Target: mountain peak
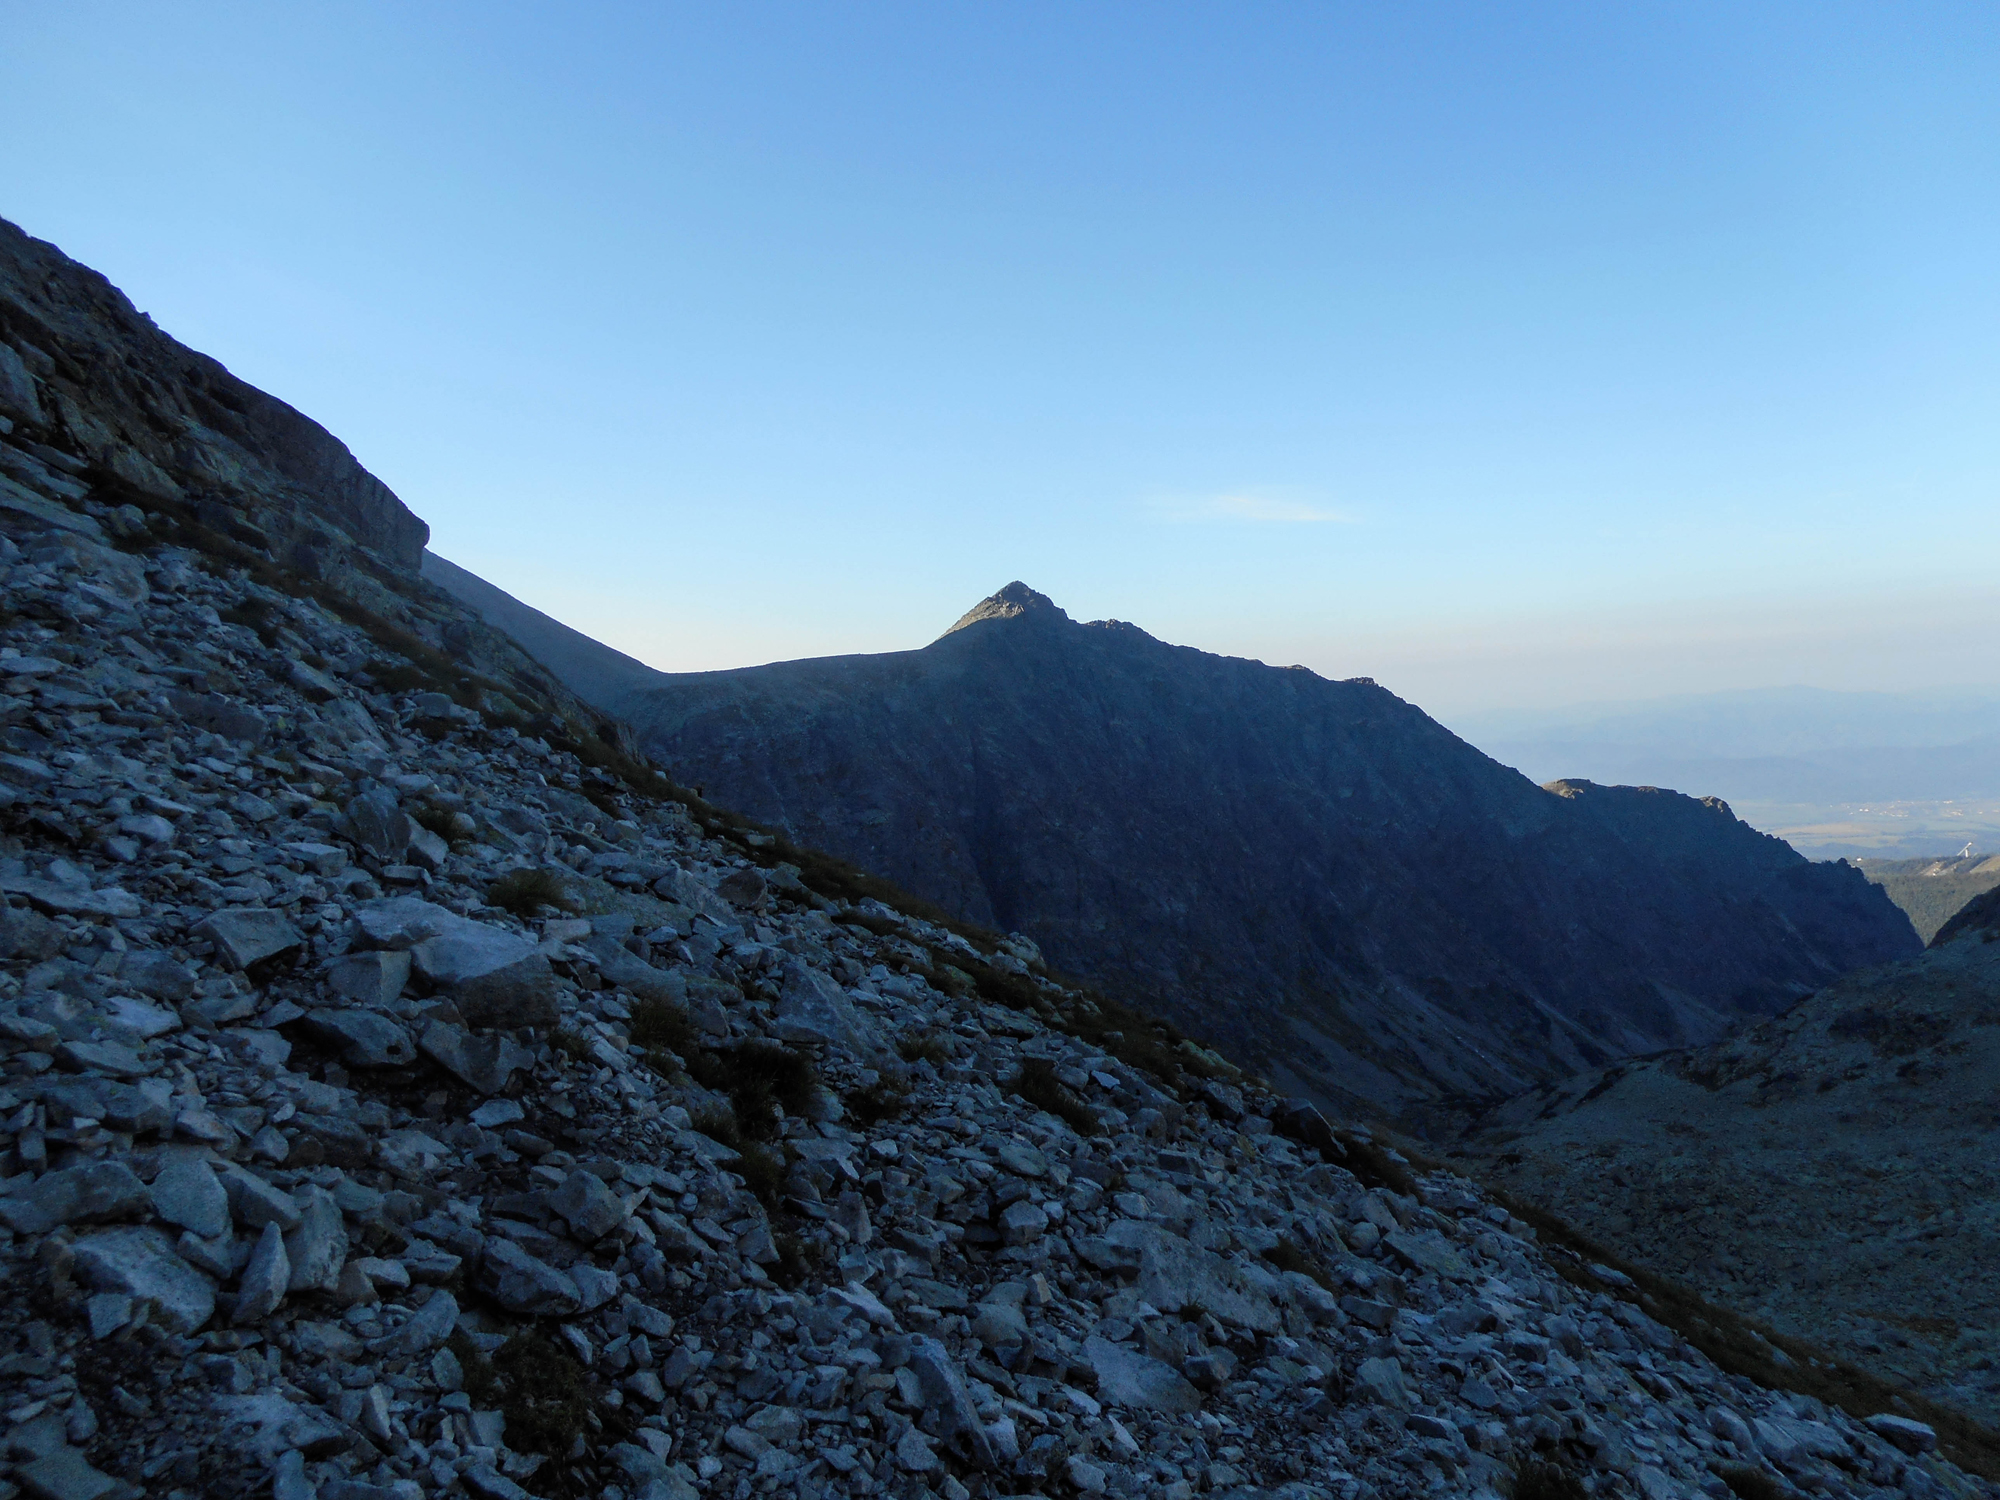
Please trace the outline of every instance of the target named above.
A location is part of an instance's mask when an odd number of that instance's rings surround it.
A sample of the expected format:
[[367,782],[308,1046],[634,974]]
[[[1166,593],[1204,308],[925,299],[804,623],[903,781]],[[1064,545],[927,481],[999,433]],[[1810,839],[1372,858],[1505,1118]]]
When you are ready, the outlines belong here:
[[1067,622],[1070,617],[1050,599],[1017,579],[981,601],[958,620],[944,635],[948,635],[985,620],[1014,618],[1029,615],[1040,615]]

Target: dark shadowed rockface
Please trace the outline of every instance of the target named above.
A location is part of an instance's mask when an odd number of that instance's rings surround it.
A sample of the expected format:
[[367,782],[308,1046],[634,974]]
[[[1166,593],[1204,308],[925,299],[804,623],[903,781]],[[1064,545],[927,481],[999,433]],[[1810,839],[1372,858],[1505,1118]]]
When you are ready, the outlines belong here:
[[979,606],[924,650],[650,678],[652,686],[614,692],[602,705],[634,723],[648,749],[716,799],[875,870],[973,920],[1030,934],[1057,966],[1165,1013],[1276,1078],[1344,1104],[1360,1098],[1409,1111],[1453,1095],[1490,1095],[1622,1055],[1713,1039],[1739,1017],[1768,1015],[1849,969],[1918,951],[1908,920],[1850,867],[1812,863],[1735,819],[1724,805],[1661,791],[1562,783],[1539,789],[1380,687],[1169,646],[1124,622],[1075,623],[1044,597],[1016,583]]

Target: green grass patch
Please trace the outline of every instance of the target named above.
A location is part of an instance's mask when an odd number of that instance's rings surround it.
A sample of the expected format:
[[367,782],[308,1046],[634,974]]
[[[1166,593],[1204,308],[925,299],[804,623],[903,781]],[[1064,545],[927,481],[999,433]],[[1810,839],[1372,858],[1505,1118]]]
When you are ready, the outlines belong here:
[[1096,1135],[1102,1128],[1097,1115],[1057,1077],[1054,1065],[1045,1058],[1028,1057],[1022,1059],[1018,1075],[1012,1086],[1013,1091],[1030,1104],[1062,1119],[1081,1136]]
[[567,1454],[578,1436],[585,1434],[595,1394],[584,1370],[567,1349],[539,1332],[530,1331],[513,1335],[492,1357],[492,1366],[506,1419],[506,1444],[513,1449],[561,1458]]
[[508,911],[526,921],[539,916],[544,908],[566,911],[573,910],[576,904],[559,877],[549,870],[538,868],[523,868],[507,872],[489,885],[486,895],[488,904]]

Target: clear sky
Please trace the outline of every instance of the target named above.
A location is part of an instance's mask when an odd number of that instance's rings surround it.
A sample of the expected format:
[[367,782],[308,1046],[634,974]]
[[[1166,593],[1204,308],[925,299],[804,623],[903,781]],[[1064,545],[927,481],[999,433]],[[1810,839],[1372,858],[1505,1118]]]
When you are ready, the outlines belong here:
[[1000,583],[1021,577],[1082,618],[1127,618],[1169,640],[1381,681],[1437,712],[1791,682],[1874,688],[2000,684],[2000,9],[1968,4],[546,4],[0,3],[0,213],[105,272],[171,332],[325,423],[433,525],[436,550],[562,618],[667,670],[923,644]]

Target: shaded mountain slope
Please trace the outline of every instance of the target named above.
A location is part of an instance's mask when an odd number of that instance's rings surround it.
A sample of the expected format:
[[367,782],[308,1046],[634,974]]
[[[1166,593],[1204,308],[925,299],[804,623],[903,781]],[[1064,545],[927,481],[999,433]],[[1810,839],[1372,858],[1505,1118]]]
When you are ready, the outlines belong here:
[[1973,900],[1920,957],[1852,975],[1738,1037],[1714,1046],[1629,1062],[1522,1095],[1492,1113],[1465,1145],[1465,1157],[1506,1187],[1540,1203],[1625,1256],[1895,1381],[1906,1381],[1988,1423],[2000,1415],[2000,1184],[1992,1147],[2000,1121],[2000,889]]
[[667,675],[604,702],[636,727],[647,749],[718,800],[889,877],[971,920],[1028,933],[1058,966],[1169,1015],[1257,1066],[1324,1099],[1407,1108],[1457,1095],[1489,1096],[1625,1054],[1712,1039],[1741,1017],[1767,1015],[1848,969],[1917,950],[1906,919],[1849,867],[1812,864],[1734,819],[1726,807],[1665,792],[1561,783],[1542,789],[1473,749],[1385,689],[1163,644],[1128,623],[1080,624],[1019,583],[978,606],[940,640],[919,651],[785,663],[730,672]]

